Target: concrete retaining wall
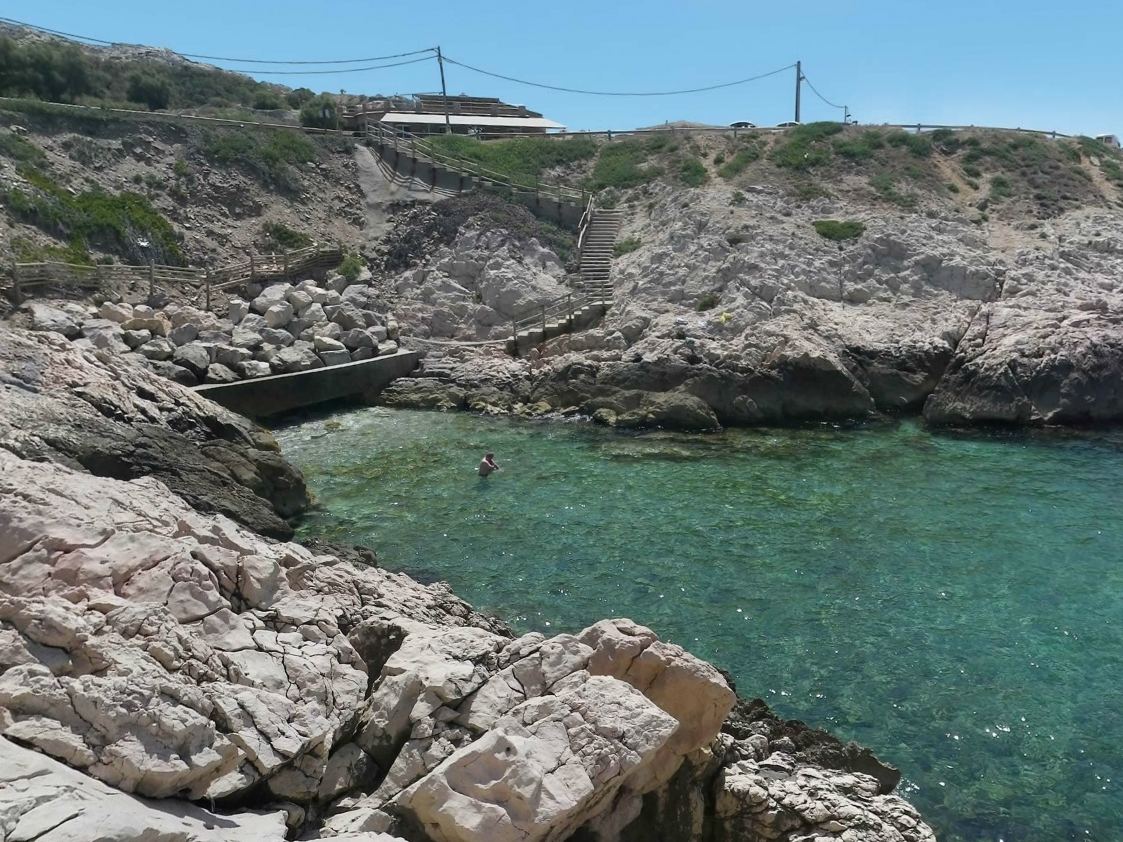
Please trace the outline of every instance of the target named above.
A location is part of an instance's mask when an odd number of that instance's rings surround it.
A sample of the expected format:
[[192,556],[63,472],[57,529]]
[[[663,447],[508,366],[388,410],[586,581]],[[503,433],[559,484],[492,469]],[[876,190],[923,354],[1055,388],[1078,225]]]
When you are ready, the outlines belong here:
[[420,354],[415,351],[400,351],[396,354],[302,372],[261,377],[228,384],[203,385],[195,388],[196,392],[236,412],[252,417],[262,417],[341,398],[380,390],[393,380],[413,370],[419,363]]

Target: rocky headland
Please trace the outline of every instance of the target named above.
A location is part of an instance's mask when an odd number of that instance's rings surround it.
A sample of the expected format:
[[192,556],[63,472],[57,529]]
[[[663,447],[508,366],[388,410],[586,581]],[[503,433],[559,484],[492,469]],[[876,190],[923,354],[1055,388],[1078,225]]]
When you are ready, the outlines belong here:
[[77,346],[58,334],[2,327],[0,339],[0,839],[152,839],[183,840],[325,838],[433,842],[509,840],[726,840],[836,838],[918,842],[935,838],[911,806],[892,792],[900,774],[856,746],[773,716],[761,702],[741,702],[721,671],[626,619],[606,620],[571,634],[514,636],[502,621],[479,614],[440,583],[426,586],[376,567],[371,552],[293,543],[287,519],[308,504],[304,484],[264,430],[109,350]]

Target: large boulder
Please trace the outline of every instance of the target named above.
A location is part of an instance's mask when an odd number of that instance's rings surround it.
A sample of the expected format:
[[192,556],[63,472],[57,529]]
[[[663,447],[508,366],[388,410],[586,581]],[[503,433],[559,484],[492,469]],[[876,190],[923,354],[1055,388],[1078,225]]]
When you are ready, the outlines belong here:
[[272,306],[282,303],[287,303],[288,296],[294,289],[289,283],[274,284],[266,288],[251,302],[250,307],[253,312],[262,315]]
[[36,301],[27,301],[20,306],[20,313],[25,316],[29,327],[33,330],[59,333],[69,339],[74,339],[81,335],[81,329],[75,318],[58,308]]
[[220,815],[186,802],[171,800],[156,801],[129,795],[38,752],[32,751],[0,737],[0,839],[45,842],[133,842],[138,839],[158,842],[282,842],[286,839],[285,814],[277,810],[270,813],[246,812]]
[[192,371],[198,376],[204,376],[213,360],[209,348],[199,343],[189,343],[176,349],[172,357],[173,362]]
[[434,771],[395,798],[393,809],[437,842],[539,842],[566,839],[592,815],[607,807],[623,785],[653,761],[680,724],[628,684],[612,678],[578,673],[567,679],[558,694],[526,701],[501,719],[481,738],[451,755]]
[[319,357],[323,362],[325,366],[334,366],[349,363],[352,361],[350,352],[345,349],[339,350],[326,350],[318,352]]
[[295,338],[291,332],[277,328],[266,328],[261,333],[262,340],[268,344],[283,346],[291,345],[294,342]]
[[286,301],[282,301],[269,307],[265,312],[264,316],[267,326],[274,328],[282,328],[290,322],[294,314],[294,310],[292,305]]
[[703,400],[684,392],[669,392],[665,393],[645,393],[638,408],[627,412],[618,417],[616,425],[621,428],[658,427],[686,431],[695,431],[718,430],[721,426],[713,410]]
[[133,317],[133,306],[127,303],[116,303],[107,301],[102,304],[99,309],[98,314],[100,318],[119,323],[123,323],[129,320]]
[[362,329],[367,327],[367,322],[362,310],[350,302],[344,301],[338,307],[331,319],[345,331],[356,329]]
[[199,335],[199,330],[196,325],[188,322],[175,327],[169,332],[167,337],[171,342],[177,346],[181,346],[196,340]]
[[118,353],[124,353],[129,349],[124,340],[125,332],[119,323],[104,319],[91,319],[82,324],[82,335],[89,340],[94,347]]
[[227,317],[232,324],[238,325],[249,312],[250,308],[249,303],[239,298],[233,298],[228,301],[228,313]]
[[323,366],[324,364],[316,354],[315,347],[310,343],[298,340],[290,346],[280,349],[276,354],[271,362],[274,369],[287,373],[305,371]]
[[237,382],[241,379],[235,371],[228,367],[220,363],[214,363],[209,366],[205,375],[205,382],[211,384],[225,384]]
[[149,360],[153,360],[162,361],[171,359],[176,350],[170,341],[164,338],[155,338],[139,347],[138,351]]

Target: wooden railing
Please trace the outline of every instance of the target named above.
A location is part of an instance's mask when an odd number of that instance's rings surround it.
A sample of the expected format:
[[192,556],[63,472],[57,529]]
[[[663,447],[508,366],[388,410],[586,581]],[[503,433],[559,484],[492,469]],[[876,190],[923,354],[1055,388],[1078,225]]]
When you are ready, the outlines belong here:
[[160,284],[180,289],[187,286],[203,289],[206,309],[210,310],[211,294],[253,282],[286,280],[299,273],[338,266],[343,260],[344,252],[341,246],[326,247],[318,245],[279,254],[251,255],[246,260],[211,269],[166,266],[153,263],[146,265],[82,265],[51,261],[34,263],[16,263],[13,268],[13,299],[18,305],[28,289],[51,285],[73,286],[82,289],[100,289],[107,283],[118,281],[134,284],[147,282],[150,296]]
[[441,150],[431,141],[403,130],[391,129],[376,123],[368,126],[367,137],[382,148],[389,146],[395,150],[396,155],[406,154],[415,160],[427,160],[431,163],[472,178],[481,188],[486,183],[505,188],[532,193],[559,201],[585,205],[590,193],[561,185],[545,183],[537,179],[523,179],[486,168],[478,162]]
[[601,290],[595,294],[583,293],[563,295],[549,302],[528,308],[527,315],[512,321],[512,335],[517,343],[519,331],[540,327],[544,330],[549,322],[560,317],[572,317],[575,312],[586,306],[607,304]]

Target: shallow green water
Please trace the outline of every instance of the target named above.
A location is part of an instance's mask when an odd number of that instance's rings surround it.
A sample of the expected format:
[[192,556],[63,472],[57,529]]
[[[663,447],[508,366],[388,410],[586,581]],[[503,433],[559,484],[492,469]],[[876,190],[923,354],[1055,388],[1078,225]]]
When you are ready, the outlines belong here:
[[[761,695],[778,711],[860,741],[905,770],[904,794],[916,803],[944,840],[1115,840],[1123,838],[1123,521],[1123,434],[936,436],[908,422],[895,429],[740,431],[705,438],[658,434],[630,437],[582,424],[532,424],[467,416],[361,408],[332,416],[293,423],[277,432],[286,454],[300,466],[323,506],[303,523],[301,533],[371,544],[386,567],[444,579],[477,607],[497,612],[520,630],[572,631],[605,616],[629,616],[734,673],[742,696]],[[473,471],[484,451],[493,449],[505,471],[483,481]]]

